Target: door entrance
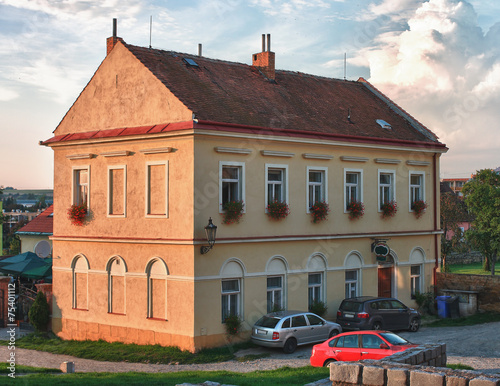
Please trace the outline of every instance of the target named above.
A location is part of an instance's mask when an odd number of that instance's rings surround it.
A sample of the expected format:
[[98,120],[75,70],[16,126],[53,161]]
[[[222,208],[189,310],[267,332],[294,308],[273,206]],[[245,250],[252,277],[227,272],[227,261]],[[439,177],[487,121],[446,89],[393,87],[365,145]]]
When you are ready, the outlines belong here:
[[392,297],[392,282],[394,266],[393,265],[389,266],[379,266],[378,271],[378,297]]

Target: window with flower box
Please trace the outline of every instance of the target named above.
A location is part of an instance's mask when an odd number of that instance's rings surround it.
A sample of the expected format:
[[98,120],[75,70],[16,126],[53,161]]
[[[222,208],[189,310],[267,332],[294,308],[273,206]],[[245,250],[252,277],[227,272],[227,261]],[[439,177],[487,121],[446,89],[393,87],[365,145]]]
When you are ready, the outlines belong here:
[[274,165],[266,164],[266,192],[265,196],[266,202],[266,206],[276,201],[281,202],[288,202],[288,165]]
[[410,172],[409,177],[409,191],[410,207],[412,211],[414,208],[414,203],[417,201],[425,201],[425,173],[421,172]]
[[83,167],[77,167],[73,168],[73,205],[81,205],[85,203],[89,206],[89,200],[90,178],[90,166]]
[[395,201],[395,171],[383,170],[379,170],[379,211],[381,211],[383,205],[392,202],[390,201]]
[[308,204],[307,211],[309,214],[309,209],[317,202],[328,202],[327,183],[327,168],[314,168],[308,167],[307,170],[307,202]]
[[347,208],[350,203],[354,201],[362,202],[363,198],[362,183],[363,171],[358,169],[344,169],[344,192],[345,196],[344,203],[344,211],[347,212]]
[[240,279],[233,279],[231,280],[223,280],[221,283],[221,294],[222,322],[224,322],[228,316],[233,315],[239,315],[240,301],[241,292],[240,289]]
[[245,188],[244,184],[245,180],[245,174],[244,163],[238,162],[223,162],[221,161],[219,165],[219,212],[222,213],[225,204],[236,201],[245,201]]

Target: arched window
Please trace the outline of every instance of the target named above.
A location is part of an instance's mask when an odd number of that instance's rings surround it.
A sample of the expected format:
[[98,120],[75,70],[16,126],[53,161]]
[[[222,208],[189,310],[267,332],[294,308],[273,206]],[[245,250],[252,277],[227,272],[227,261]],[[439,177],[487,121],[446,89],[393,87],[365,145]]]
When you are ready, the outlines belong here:
[[287,271],[285,258],[275,256],[271,258],[266,267],[267,279],[267,313],[286,309],[286,271]]
[[355,297],[360,295],[361,291],[360,285],[361,281],[361,268],[363,263],[360,254],[357,252],[351,252],[346,258],[344,263],[345,271],[345,298],[350,298]]
[[125,263],[121,257],[116,256],[109,260],[107,265],[108,279],[108,312],[111,313],[125,314],[125,301],[126,297],[125,286],[125,273],[128,271]]
[[425,254],[422,249],[417,247],[413,249],[410,255],[410,280],[411,296],[413,300],[416,293],[422,293],[424,286],[423,280],[424,274],[424,268]]
[[146,268],[148,287],[147,289],[148,293],[147,316],[148,318],[163,319],[167,320],[167,284],[168,268],[164,261],[160,258],[153,258],[148,264]]
[[71,267],[72,267],[72,307],[75,309],[88,309],[88,275],[89,265],[88,261],[85,256],[79,255],[74,257]]
[[313,304],[319,302],[326,302],[325,293],[326,295],[325,283],[326,261],[324,256],[320,254],[315,254],[309,258],[307,265],[307,270],[309,271],[308,278],[308,304],[309,310]]
[[241,319],[243,312],[242,297],[243,287],[242,279],[244,275],[244,269],[242,263],[236,259],[231,259],[225,262],[221,270],[221,316],[223,324],[228,315],[238,315]]

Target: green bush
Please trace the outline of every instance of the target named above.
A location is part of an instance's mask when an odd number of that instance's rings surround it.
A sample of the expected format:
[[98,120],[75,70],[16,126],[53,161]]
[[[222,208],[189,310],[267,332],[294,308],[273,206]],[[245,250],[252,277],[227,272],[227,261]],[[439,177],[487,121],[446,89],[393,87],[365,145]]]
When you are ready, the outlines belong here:
[[316,301],[316,300],[310,305],[309,310],[309,311],[320,316],[322,316],[326,313],[327,309],[327,307],[325,303],[321,301]]
[[238,335],[241,330],[241,326],[242,322],[238,315],[231,315],[227,317],[224,321],[226,332],[227,334],[231,336]]
[[38,332],[46,331],[50,318],[50,312],[48,303],[46,297],[43,292],[38,292],[34,302],[31,307],[28,314],[31,323]]
[[432,292],[428,292],[422,293],[416,292],[415,295],[415,301],[418,305],[418,309],[421,313],[430,315],[435,314],[434,299],[434,293]]

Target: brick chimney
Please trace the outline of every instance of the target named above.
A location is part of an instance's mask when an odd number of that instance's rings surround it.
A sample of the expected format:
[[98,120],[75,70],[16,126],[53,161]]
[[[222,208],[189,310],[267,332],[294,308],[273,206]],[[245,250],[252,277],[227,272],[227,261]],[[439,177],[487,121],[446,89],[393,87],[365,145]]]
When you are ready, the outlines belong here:
[[117,43],[118,41],[122,41],[120,42],[124,43],[124,40],[121,38],[117,36],[117,20],[115,17],[113,20],[113,36],[108,38],[107,39],[106,44],[107,42],[107,55],[108,55]]
[[261,71],[268,80],[275,81],[275,53],[271,51],[270,46],[270,34],[267,34],[267,51],[266,48],[266,38],[265,34],[262,34],[262,52],[253,55],[252,65]]

